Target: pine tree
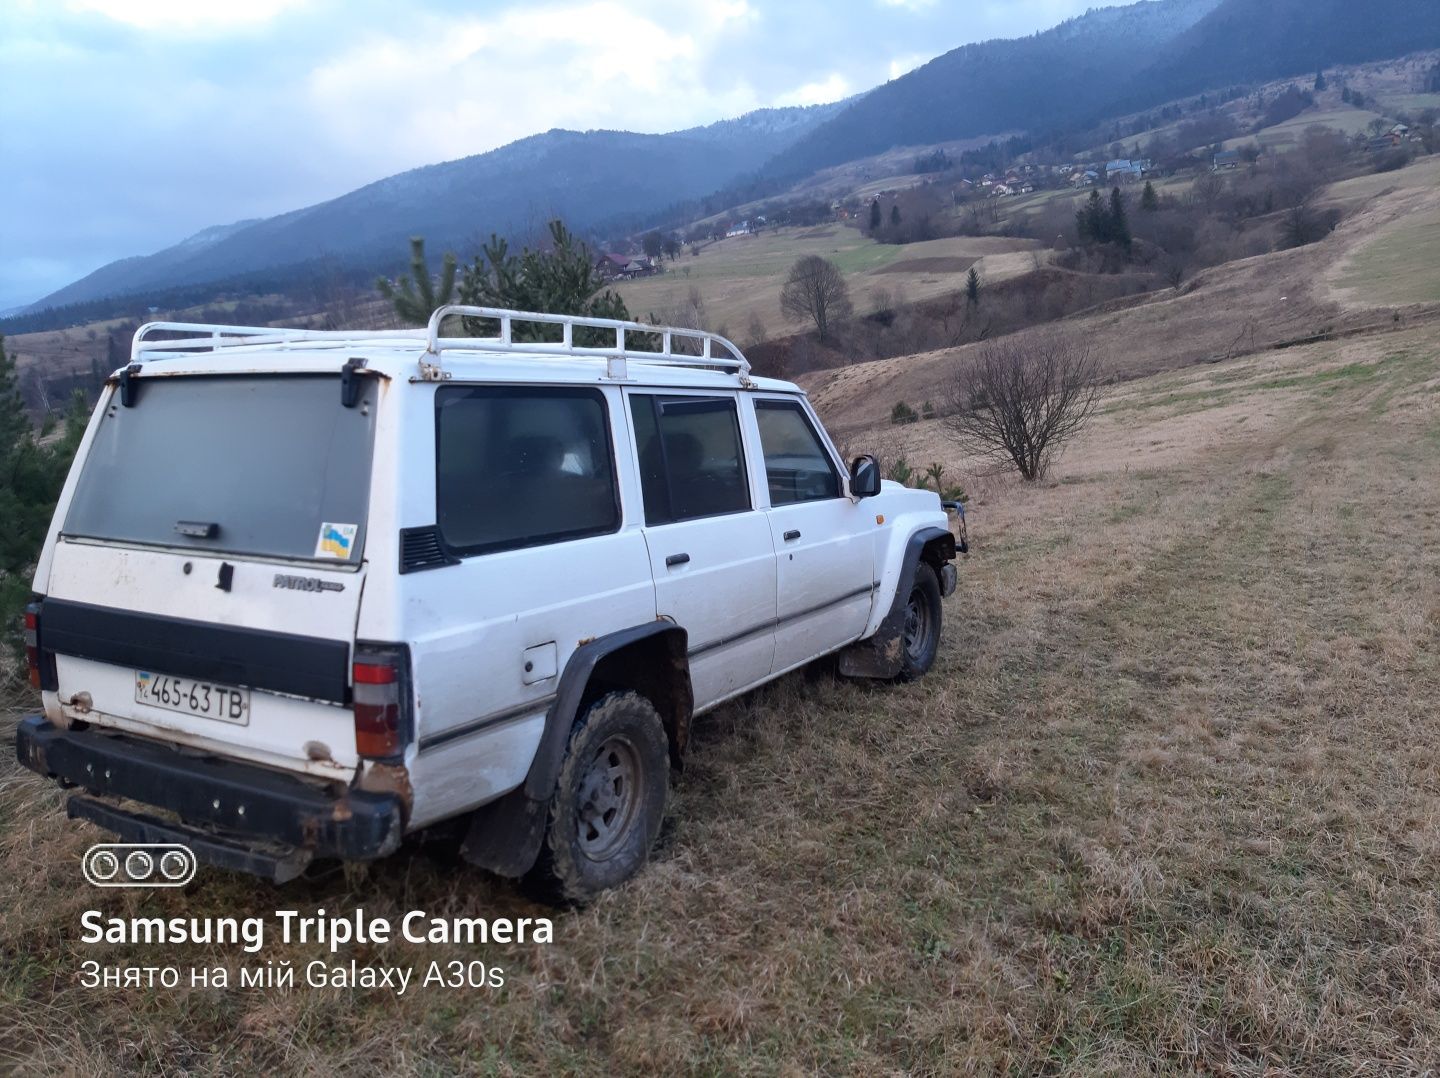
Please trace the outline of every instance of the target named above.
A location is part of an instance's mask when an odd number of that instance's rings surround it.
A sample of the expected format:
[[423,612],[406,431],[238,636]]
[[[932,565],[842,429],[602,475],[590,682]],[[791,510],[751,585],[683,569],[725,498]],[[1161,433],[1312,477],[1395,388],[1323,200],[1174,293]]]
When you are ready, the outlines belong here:
[[1326,90],[1328,85],[1322,68],[1317,73],[1313,88],[1315,92],[1322,92]]
[[[550,250],[523,249],[518,256],[510,253],[507,241],[494,233],[479,255],[463,271],[458,298],[463,304],[519,310],[629,320],[630,316],[625,303],[613,290],[602,290],[604,281],[598,276],[590,249],[556,219],[550,222]],[[613,331],[577,329],[574,343],[590,346],[614,345]],[[538,340],[547,331],[539,324],[515,326],[516,340]],[[493,334],[493,326],[474,325],[467,318],[464,336],[483,336]]]
[[869,229],[872,234],[879,229],[882,223],[882,215],[878,197],[872,201],[870,206],[869,223]]
[[901,212],[898,203],[893,203],[890,214],[890,223],[892,227],[898,227],[901,222]]
[[1113,190],[1110,204],[1109,219],[1109,240],[1119,245],[1128,251],[1132,245],[1132,239],[1124,206],[1124,200],[1120,189],[1117,185]]
[[968,273],[965,291],[968,304],[977,307],[981,297],[982,289],[981,280],[977,268],[972,266]]
[[1142,193],[1141,204],[1142,210],[1146,212],[1156,212],[1160,208],[1158,196],[1152,182],[1147,180]]
[[392,303],[398,316],[409,325],[425,325],[435,310],[452,302],[457,266],[456,255],[447,252],[443,260],[438,289],[427,266],[423,237],[411,237],[411,274],[399,277],[398,287],[383,277],[378,279],[376,285],[379,293]]
[[31,573],[54,511],[54,507],[89,414],[82,397],[73,402],[62,437],[42,445],[37,441],[20,394],[15,358],[5,352],[4,338],[0,336],[0,640],[18,651],[21,643],[20,615],[29,593]]
[[1098,189],[1092,189],[1090,197],[1081,210],[1077,212],[1077,231],[1079,239],[1082,244],[1100,243],[1109,242],[1109,222],[1101,196]]

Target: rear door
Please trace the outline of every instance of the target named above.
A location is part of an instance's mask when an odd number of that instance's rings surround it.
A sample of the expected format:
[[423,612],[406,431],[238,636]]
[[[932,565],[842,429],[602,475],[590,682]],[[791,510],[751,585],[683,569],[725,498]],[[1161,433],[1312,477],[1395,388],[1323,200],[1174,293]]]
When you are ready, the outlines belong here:
[[613,387],[445,384],[434,391],[434,494],[424,492],[425,477],[415,475],[411,492],[417,522],[435,520],[434,533],[452,564],[403,565],[402,637],[412,641],[419,715],[417,756],[409,764],[415,795],[412,824],[444,817],[502,794],[524,780],[568,661],[583,642],[655,619],[654,589],[642,530],[625,522],[615,450],[621,394]]
[[776,601],[775,553],[765,515],[755,509],[740,429],[738,402],[734,393],[689,394],[634,392],[628,394],[644,503],[646,540],[654,579],[657,611],[688,630],[692,682],[697,709],[708,707],[768,677],[773,666]]
[[799,399],[792,397],[746,397],[751,401],[759,439],[770,505],[766,514],[777,556],[777,618],[775,670],[779,672],[804,663],[859,639],[869,618],[873,597],[875,536],[877,529],[874,514],[845,496],[838,465],[818,431],[817,424]]
[[344,407],[337,375],[144,376],[130,408],[111,396],[82,462],[52,557],[41,620],[45,648],[55,653],[59,700],[70,716],[315,774],[347,776],[356,764],[352,716],[347,707],[350,653],[365,577],[364,551],[379,380],[366,377],[354,407]]

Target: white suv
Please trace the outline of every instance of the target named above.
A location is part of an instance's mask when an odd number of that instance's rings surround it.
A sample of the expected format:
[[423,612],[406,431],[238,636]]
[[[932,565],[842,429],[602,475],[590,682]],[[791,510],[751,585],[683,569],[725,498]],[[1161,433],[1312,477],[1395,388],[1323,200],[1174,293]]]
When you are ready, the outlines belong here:
[[468,860],[579,902],[641,868],[663,817],[669,772],[682,761],[692,716],[831,652],[846,675],[899,679],[921,676],[936,657],[943,595],[954,590],[956,541],[938,495],[881,482],[874,458],[860,456],[848,472],[799,388],[751,375],[737,348],[716,335],[609,321],[456,307],[437,310],[426,331],[345,333],[152,323],[136,333],[131,364],[109,380],[67,480],[38,567],[26,621],[32,679],[43,692],[44,714],[21,722],[16,749],[22,764],[89,793],[70,798],[68,812],[138,842],[184,842],[201,860],[284,882],[316,857],[367,861],[393,852],[406,834],[458,820]]

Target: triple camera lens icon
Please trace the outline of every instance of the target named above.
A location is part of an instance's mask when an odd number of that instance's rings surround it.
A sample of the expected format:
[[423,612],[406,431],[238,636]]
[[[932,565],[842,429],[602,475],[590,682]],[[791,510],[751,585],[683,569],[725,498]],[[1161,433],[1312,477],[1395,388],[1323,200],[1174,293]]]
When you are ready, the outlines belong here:
[[184,886],[195,876],[198,861],[187,846],[171,843],[110,843],[91,846],[82,860],[82,871],[88,882],[97,887],[114,888],[171,888]]

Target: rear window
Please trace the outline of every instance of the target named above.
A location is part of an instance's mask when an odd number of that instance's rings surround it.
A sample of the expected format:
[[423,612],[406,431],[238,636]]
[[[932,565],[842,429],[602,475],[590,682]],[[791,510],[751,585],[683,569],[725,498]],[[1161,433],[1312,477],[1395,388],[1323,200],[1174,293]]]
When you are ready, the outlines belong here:
[[373,379],[364,379],[357,407],[342,407],[339,377],[332,375],[141,377],[133,407],[122,407],[117,394],[102,418],[81,471],[63,529],[64,535],[236,554],[357,563],[363,550],[374,430],[375,394]]

